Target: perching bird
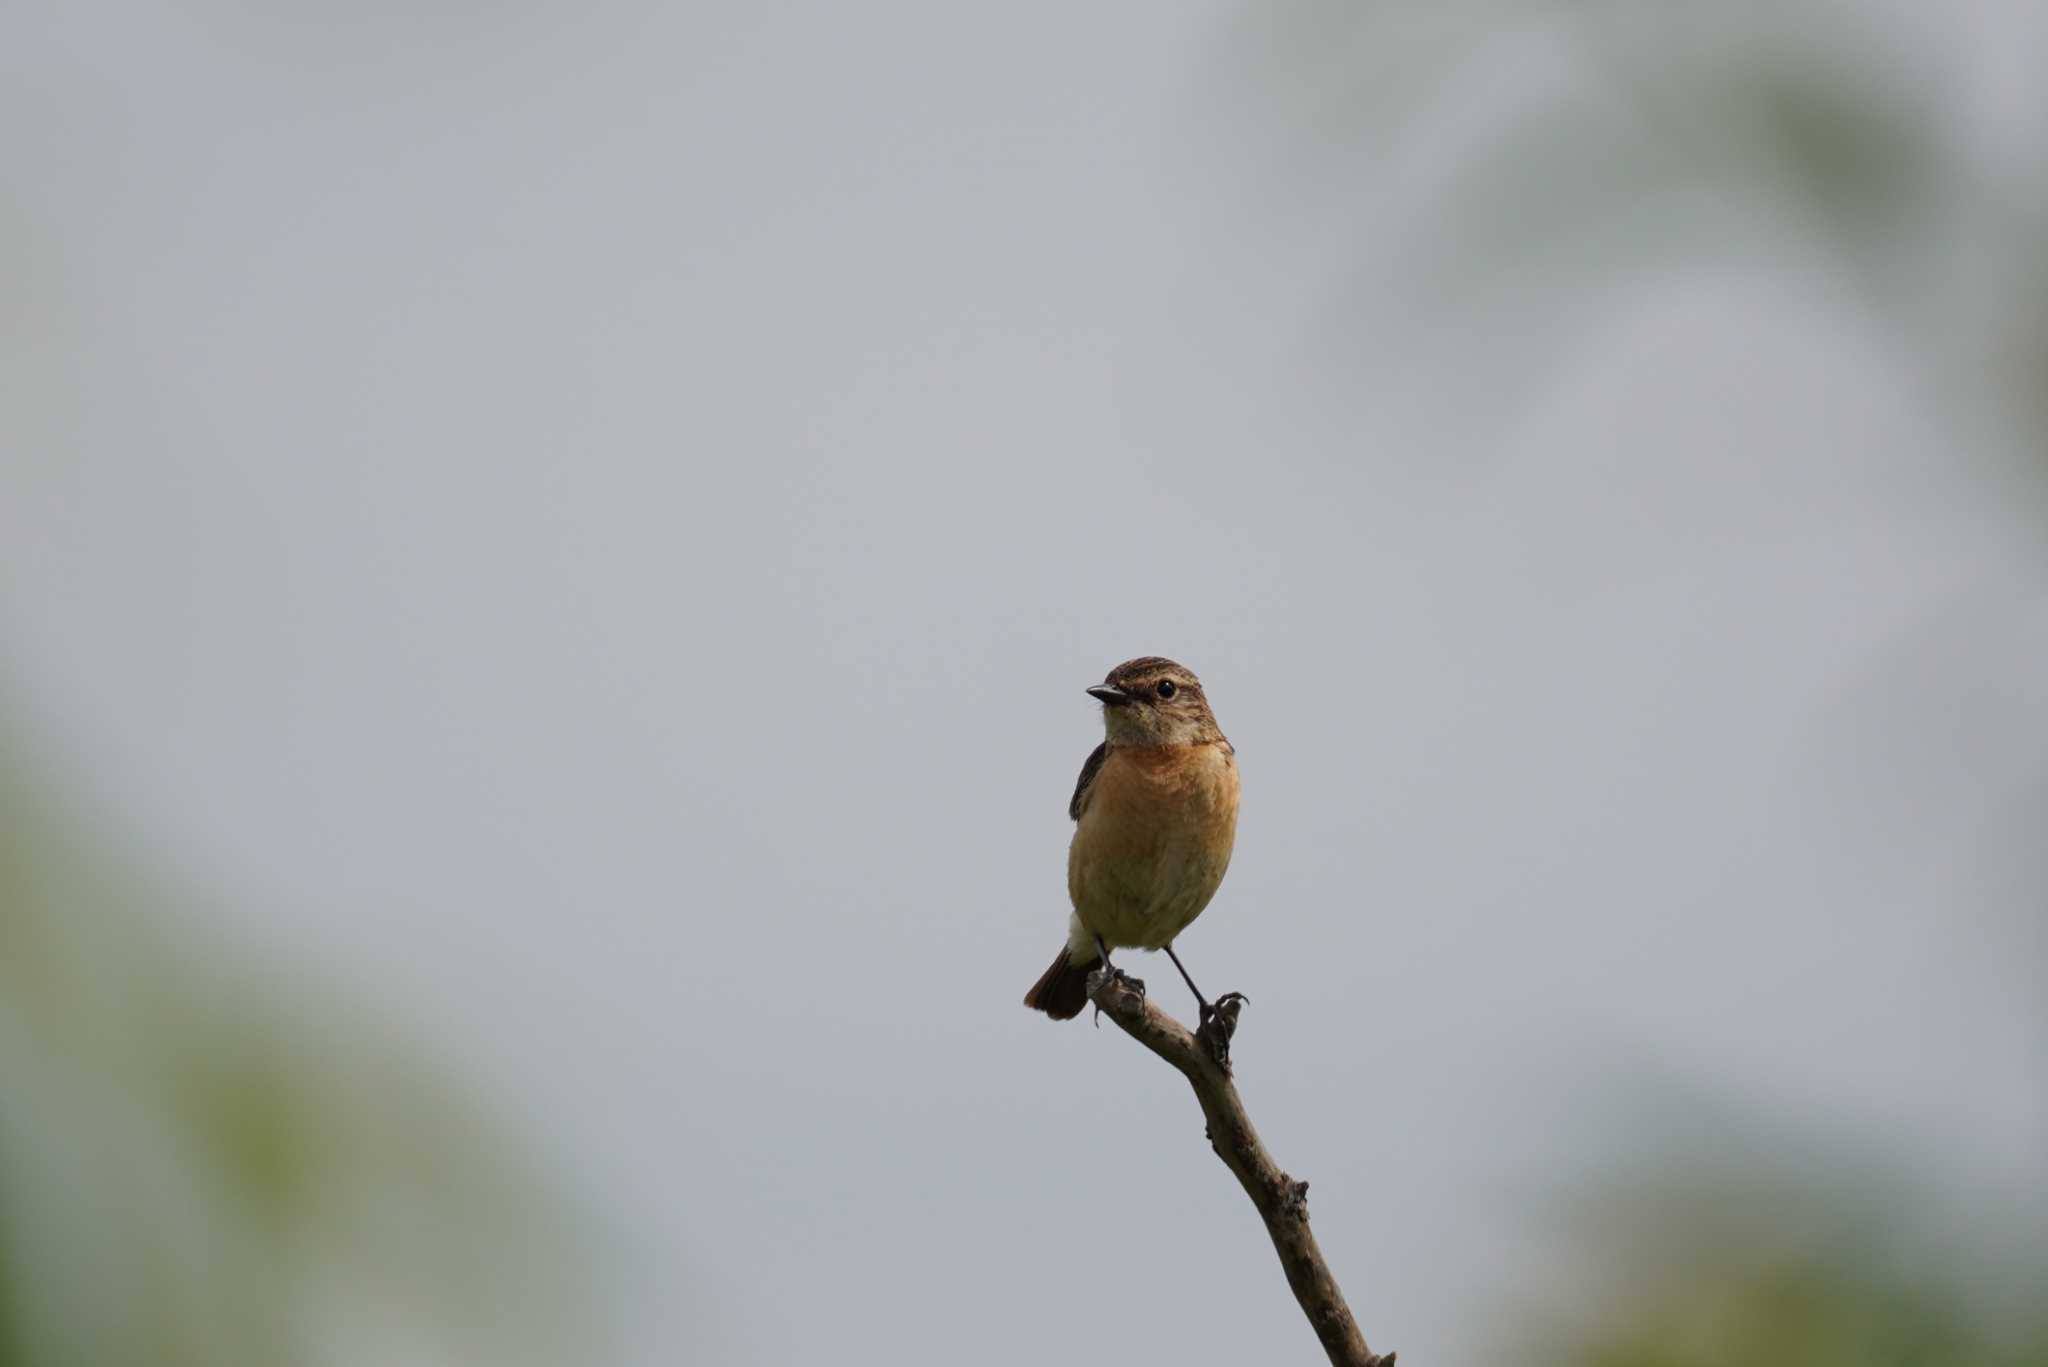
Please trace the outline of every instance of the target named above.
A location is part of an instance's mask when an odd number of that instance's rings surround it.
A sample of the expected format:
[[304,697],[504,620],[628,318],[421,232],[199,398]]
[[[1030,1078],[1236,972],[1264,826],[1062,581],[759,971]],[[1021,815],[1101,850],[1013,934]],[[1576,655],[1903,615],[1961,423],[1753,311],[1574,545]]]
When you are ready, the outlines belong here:
[[1172,950],[1174,940],[1207,906],[1222,881],[1232,853],[1240,788],[1233,747],[1220,730],[1195,674],[1173,661],[1152,655],[1125,662],[1087,692],[1103,704],[1106,739],[1083,764],[1068,812],[1077,825],[1069,851],[1068,882],[1073,909],[1067,943],[1023,1002],[1059,1021],[1078,1015],[1088,999],[1088,977],[1098,966],[1109,967],[1109,950],[1121,948],[1165,949],[1200,1004],[1205,1021],[1213,1012]]

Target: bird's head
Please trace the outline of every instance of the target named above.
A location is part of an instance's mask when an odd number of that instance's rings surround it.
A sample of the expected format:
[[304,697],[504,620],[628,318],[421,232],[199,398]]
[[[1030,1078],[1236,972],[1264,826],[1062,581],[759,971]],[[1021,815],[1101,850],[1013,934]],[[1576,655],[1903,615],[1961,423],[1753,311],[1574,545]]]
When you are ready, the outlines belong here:
[[1223,738],[1197,676],[1185,667],[1164,657],[1150,656],[1129,660],[1110,671],[1102,683],[1085,690],[1104,705],[1105,730],[1110,744],[1149,747],[1205,743]]

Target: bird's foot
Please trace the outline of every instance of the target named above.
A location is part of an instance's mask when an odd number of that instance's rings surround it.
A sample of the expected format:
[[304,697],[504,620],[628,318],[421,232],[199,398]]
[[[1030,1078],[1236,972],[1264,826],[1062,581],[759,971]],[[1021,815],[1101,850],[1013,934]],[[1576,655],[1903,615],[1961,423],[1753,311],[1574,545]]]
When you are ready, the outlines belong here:
[[1250,1001],[1243,993],[1231,992],[1222,995],[1213,1004],[1203,1003],[1196,1037],[1204,1045],[1211,1057],[1226,1074],[1230,1072],[1230,1047],[1242,1008]]
[[1146,995],[1146,987],[1144,982],[1111,965],[1099,965],[1090,972],[1087,985],[1091,997],[1111,983],[1118,983],[1142,998]]
[[1095,1008],[1093,1022],[1098,1029],[1101,1007],[1098,994],[1112,983],[1119,984],[1136,995],[1142,1001],[1147,993],[1144,982],[1111,965],[1103,964],[1091,972],[1087,981],[1088,995]]

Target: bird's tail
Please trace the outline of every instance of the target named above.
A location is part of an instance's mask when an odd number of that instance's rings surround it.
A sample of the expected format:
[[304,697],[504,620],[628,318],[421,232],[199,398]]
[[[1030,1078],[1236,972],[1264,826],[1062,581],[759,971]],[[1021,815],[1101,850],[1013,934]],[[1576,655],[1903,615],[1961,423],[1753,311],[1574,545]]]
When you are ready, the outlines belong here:
[[1088,1000],[1088,977],[1101,962],[1100,956],[1093,954],[1077,964],[1063,946],[1054,961],[1024,997],[1023,1004],[1030,1008],[1042,1011],[1055,1020],[1071,1019],[1079,1014]]

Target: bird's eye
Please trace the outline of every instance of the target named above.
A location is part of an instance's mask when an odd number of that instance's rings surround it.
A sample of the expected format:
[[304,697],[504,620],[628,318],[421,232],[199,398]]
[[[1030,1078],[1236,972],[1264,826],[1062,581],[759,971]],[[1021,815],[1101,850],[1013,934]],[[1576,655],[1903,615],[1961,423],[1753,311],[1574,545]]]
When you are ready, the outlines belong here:
[[1158,697],[1162,699],[1171,699],[1177,691],[1173,682],[1169,680],[1162,680],[1157,685],[1155,691]]

